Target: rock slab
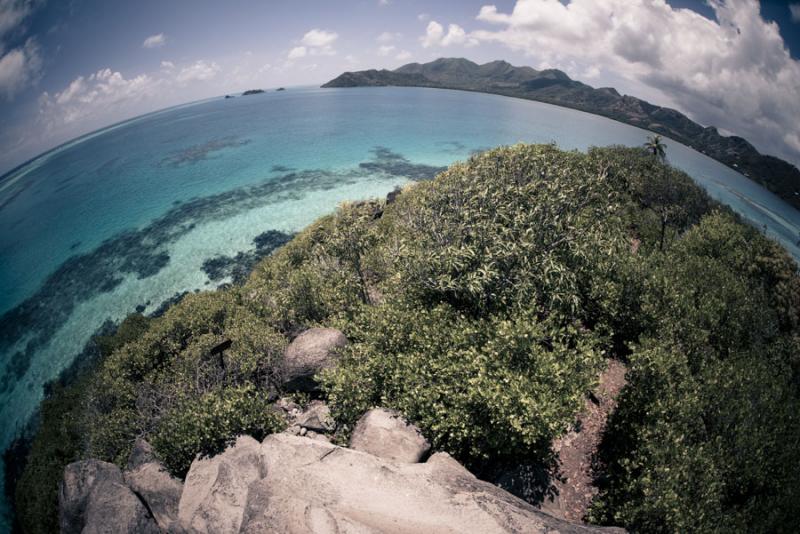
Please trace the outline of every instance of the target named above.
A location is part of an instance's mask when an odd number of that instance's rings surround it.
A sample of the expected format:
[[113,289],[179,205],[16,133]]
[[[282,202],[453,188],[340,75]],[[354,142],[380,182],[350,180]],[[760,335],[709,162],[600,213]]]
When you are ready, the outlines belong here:
[[349,342],[341,331],[330,328],[312,328],[305,331],[292,341],[285,350],[282,373],[282,378],[284,389],[290,391],[312,392],[318,390],[318,384],[313,378],[319,372],[334,365],[337,351]]
[[398,412],[381,408],[375,408],[365,413],[357,423],[350,440],[350,448],[371,454],[384,459],[400,462],[411,463],[420,462],[430,449],[430,444],[417,427],[407,422]]
[[160,531],[153,518],[143,503],[131,489],[124,484],[122,473],[118,467],[112,464],[96,460],[86,460],[69,464],[65,469],[64,478],[59,489],[59,527],[61,532],[90,534],[109,533],[155,533]]

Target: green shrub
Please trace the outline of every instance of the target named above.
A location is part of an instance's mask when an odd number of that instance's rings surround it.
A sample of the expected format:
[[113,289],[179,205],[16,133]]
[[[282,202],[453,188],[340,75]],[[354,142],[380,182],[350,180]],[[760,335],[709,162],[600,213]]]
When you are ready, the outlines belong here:
[[251,386],[244,386],[222,389],[208,393],[198,398],[187,398],[180,402],[158,422],[157,428],[152,437],[152,444],[171,472],[179,476],[185,475],[196,455],[211,456],[220,452],[239,435],[249,435],[260,440],[270,433],[282,431],[285,423],[272,406],[265,393]]
[[332,408],[340,419],[351,424],[370,407],[381,406],[398,409],[420,426],[436,448],[444,450],[473,465],[486,460],[526,454],[545,455],[551,439],[569,426],[596,376],[601,360],[590,334],[580,332],[576,325],[562,326],[558,320],[539,321],[534,315],[518,315],[505,319],[494,317],[479,321],[466,316],[446,304],[429,309],[402,306],[384,305],[366,309],[348,333],[352,341],[337,368],[324,374],[324,382]]

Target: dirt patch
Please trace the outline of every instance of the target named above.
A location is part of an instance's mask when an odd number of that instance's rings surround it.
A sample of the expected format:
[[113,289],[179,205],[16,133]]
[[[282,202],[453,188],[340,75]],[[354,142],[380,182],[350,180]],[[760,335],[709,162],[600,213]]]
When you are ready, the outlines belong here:
[[616,406],[616,399],[626,382],[625,378],[626,368],[622,362],[609,359],[607,367],[600,375],[598,388],[588,397],[584,409],[578,417],[574,428],[553,443],[553,449],[558,458],[559,472],[557,479],[553,481],[557,494],[554,498],[545,500],[541,505],[542,510],[571,521],[582,521],[598,489],[593,484],[592,459],[598,448],[608,417]]

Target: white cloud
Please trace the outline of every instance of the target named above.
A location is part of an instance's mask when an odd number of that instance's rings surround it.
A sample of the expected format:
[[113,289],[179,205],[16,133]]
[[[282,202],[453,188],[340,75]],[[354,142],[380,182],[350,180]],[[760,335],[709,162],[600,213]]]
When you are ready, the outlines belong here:
[[418,20],[423,22],[429,20],[430,16],[429,14],[425,13],[420,13],[417,17]]
[[790,4],[789,7],[792,21],[795,22],[800,22],[800,3],[796,3],[794,4]]
[[298,46],[291,49],[288,54],[288,59],[291,60],[298,59],[307,56],[307,48],[304,46]]
[[300,41],[300,45],[292,48],[289,52],[287,56],[289,62],[308,56],[332,56],[337,54],[332,45],[339,37],[337,33],[331,31],[318,29],[312,29],[304,34]]
[[312,29],[305,34],[300,43],[309,47],[323,47],[332,45],[338,39],[338,34],[330,31],[317,29]]
[[396,59],[401,61],[405,61],[409,60],[412,56],[412,55],[409,51],[405,50],[402,50],[398,52],[398,53],[395,57]]
[[166,70],[171,70],[175,68],[174,62],[170,61],[161,61],[161,67]]
[[[800,111],[800,62],[792,59],[781,37],[777,24],[762,19],[757,0],[710,1],[717,20],[710,20],[689,9],[675,9],[663,1],[623,0],[517,0],[510,14],[501,12],[493,5],[483,6],[476,18],[497,28],[474,31],[465,37],[499,44],[530,56],[537,62],[561,66],[574,64],[573,72],[595,73],[593,68],[614,73],[631,83],[626,90],[642,88],[661,96],[661,102],[675,105],[700,123],[716,125],[747,138],[763,151],[800,162],[800,151],[797,146]],[[431,46],[445,41],[443,27],[429,25],[423,45]]]
[[[0,38],[3,38],[7,34],[14,30],[18,29],[23,22],[33,11],[40,2],[33,0],[0,0]],[[0,46],[1,51],[3,46]]]
[[403,35],[395,32],[382,32],[376,39],[377,42],[382,43],[389,43],[398,39]]
[[383,45],[378,48],[378,52],[377,52],[379,56],[387,56],[391,54],[391,53],[395,51],[396,47],[392,45]]
[[110,109],[116,109],[152,96],[160,83],[146,73],[127,80],[120,72],[106,68],[100,70],[86,78],[80,76],[74,80],[63,90],[52,95],[45,92],[40,99],[40,115],[48,129],[59,127],[90,118],[95,115],[104,113]]
[[215,62],[207,62],[204,60],[198,60],[198,61],[181,69],[175,79],[180,83],[186,83],[192,81],[206,81],[214,78],[219,73],[220,69],[219,65]]
[[166,37],[163,33],[159,33],[148,37],[143,41],[142,46],[145,48],[155,48],[163,46],[166,42]]
[[28,86],[37,82],[40,78],[42,61],[38,46],[35,40],[31,38],[22,46],[12,49],[0,57],[0,93],[5,93],[7,99],[12,100],[14,96]]
[[381,6],[386,6],[390,5],[391,1],[392,0],[378,0],[378,4]]
[[466,33],[464,29],[456,24],[450,24],[446,33],[444,27],[436,21],[430,21],[426,28],[426,34],[419,39],[424,48],[439,46],[444,47],[454,45],[474,46],[479,43],[476,39]]

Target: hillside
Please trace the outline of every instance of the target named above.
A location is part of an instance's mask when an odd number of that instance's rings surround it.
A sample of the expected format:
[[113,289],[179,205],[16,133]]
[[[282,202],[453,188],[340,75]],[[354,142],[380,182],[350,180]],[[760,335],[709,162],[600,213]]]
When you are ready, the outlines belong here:
[[411,63],[394,70],[369,70],[344,73],[321,87],[406,86],[447,88],[492,93],[534,100],[577,109],[610,118],[665,135],[691,147],[745,174],[800,210],[800,171],[793,165],[776,157],[760,154],[751,144],[741,137],[721,135],[713,126],[703,127],[676,110],[657,106],[629,95],[621,95],[613,88],[595,88],[569,78],[564,72],[554,69],[538,71],[530,67],[516,67],[504,61],[495,61],[481,65],[462,58],[441,58],[426,64]]
[[[530,525],[552,522],[530,506],[557,508],[555,489],[584,478],[593,485],[581,506],[564,507],[587,522],[645,532],[796,532],[800,487],[800,283],[797,264],[779,246],[714,202],[686,175],[639,148],[593,148],[587,153],[562,151],[552,145],[516,145],[487,151],[383,198],[349,204],[318,220],[257,265],[245,281],[219,290],[187,295],[159,317],[130,316],[113,335],[97,338],[98,364],[70,385],[52,387],[42,407],[40,425],[15,488],[18,518],[24,533],[55,532],[61,519],[95,526],[126,511],[131,524],[148,524],[161,511],[152,503],[147,510],[130,490],[146,496],[156,475],[169,490],[169,514],[196,532],[235,531],[243,524],[252,531],[269,531],[270,520],[319,521],[325,525],[398,523],[393,503],[441,526],[440,504],[455,500],[484,524],[505,517],[501,532],[520,532],[515,517]],[[388,464],[373,452],[384,439],[358,438],[362,421],[378,406],[415,427]],[[602,394],[604,369],[625,368],[615,404]],[[135,477],[142,438],[150,443],[157,464],[143,480]],[[596,457],[590,470],[566,465],[568,448],[582,441],[581,458]],[[368,483],[378,484],[387,504],[364,497]],[[82,482],[102,470],[108,480],[91,491]],[[236,528],[202,527],[233,516]],[[606,412],[601,419],[581,416],[592,405]],[[603,438],[598,443],[581,438],[584,431]],[[397,467],[399,457],[419,464]]]

